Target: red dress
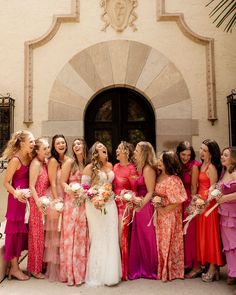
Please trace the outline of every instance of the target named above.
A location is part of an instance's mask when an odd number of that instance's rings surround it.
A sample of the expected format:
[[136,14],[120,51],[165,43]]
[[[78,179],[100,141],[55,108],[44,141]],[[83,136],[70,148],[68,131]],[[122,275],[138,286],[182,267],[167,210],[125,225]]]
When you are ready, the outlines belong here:
[[[222,251],[220,232],[219,219],[218,210],[216,209],[207,217],[205,217],[205,212],[198,216],[197,217],[197,259],[203,266],[207,263],[215,264],[219,266],[223,266],[224,262]],[[208,166],[205,171],[200,171],[199,175],[198,190],[198,194],[200,194],[202,199],[205,200],[207,199],[210,186],[210,180],[206,173]],[[205,211],[209,210],[217,202],[213,199],[207,207]]]
[[[43,217],[37,206],[32,196],[29,200],[30,204],[29,228],[28,245],[28,263],[27,268],[29,272],[34,273],[38,273],[42,272],[43,261],[44,245],[44,232]],[[47,167],[46,162],[43,166],[42,171],[38,177],[35,187],[37,193],[39,198],[46,195],[46,193],[49,183]]]
[[[119,195],[120,193],[123,189],[135,191],[136,183],[135,178],[136,180],[137,173],[134,164],[130,163],[126,164],[128,165],[123,166],[119,163],[117,163],[114,167],[115,178],[114,179],[113,183],[114,187],[114,191],[116,195]],[[129,237],[129,228],[128,223],[129,225],[130,220],[128,217],[123,224],[121,236],[121,246],[122,268],[122,279],[127,281],[128,277],[128,259]],[[117,204],[119,222],[120,222],[124,213],[126,206],[125,202],[124,202],[120,200],[116,200],[116,206]]]

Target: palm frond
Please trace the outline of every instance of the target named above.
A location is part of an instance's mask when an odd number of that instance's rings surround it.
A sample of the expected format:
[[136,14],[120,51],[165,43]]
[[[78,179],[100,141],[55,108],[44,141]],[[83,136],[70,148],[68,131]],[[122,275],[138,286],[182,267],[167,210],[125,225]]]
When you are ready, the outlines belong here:
[[[224,31],[228,32],[232,31],[232,30],[236,23],[236,0],[217,0],[219,1],[215,7],[212,10],[209,15],[211,17],[216,16],[216,17],[213,21],[213,23],[216,23],[216,27],[220,27],[224,22],[227,22],[225,27],[224,30]],[[216,0],[212,0],[205,6],[208,6],[212,4]]]

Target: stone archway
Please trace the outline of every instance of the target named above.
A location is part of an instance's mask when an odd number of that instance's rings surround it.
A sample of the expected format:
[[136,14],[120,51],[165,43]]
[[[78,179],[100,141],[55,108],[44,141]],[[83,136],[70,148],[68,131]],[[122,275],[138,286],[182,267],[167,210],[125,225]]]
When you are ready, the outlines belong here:
[[191,140],[193,135],[198,135],[198,121],[192,119],[192,104],[188,89],[182,75],[172,62],[168,59],[159,51],[147,45],[138,42],[126,40],[114,40],[96,44],[80,52],[71,58],[58,75],[51,90],[49,101],[49,121],[43,122],[42,130],[42,134],[50,136],[59,130],[70,137],[83,136],[83,129],[84,112],[87,105],[94,95],[107,88],[114,87],[127,87],[132,88],[143,94],[149,101],[155,110],[156,120],[156,142],[158,142],[158,149],[169,148],[174,147],[179,140]]

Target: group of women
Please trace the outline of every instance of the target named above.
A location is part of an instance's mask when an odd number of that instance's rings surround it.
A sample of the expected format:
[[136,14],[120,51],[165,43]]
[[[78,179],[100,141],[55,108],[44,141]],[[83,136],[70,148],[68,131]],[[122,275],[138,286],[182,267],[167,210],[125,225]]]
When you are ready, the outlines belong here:
[[[158,160],[151,144],[144,141],[137,144],[134,151],[132,144],[122,141],[116,151],[118,163],[113,166],[108,160],[107,148],[100,142],[94,143],[88,154],[85,141],[81,138],[75,139],[72,145],[73,157],[67,156],[67,143],[64,135],[55,135],[52,140],[51,151],[47,140],[43,138],[35,139],[29,131],[17,131],[11,138],[3,154],[3,158],[9,161],[5,176],[4,185],[9,193],[6,220],[5,259],[10,262],[8,278],[14,277],[19,280],[27,280],[31,275],[39,279],[47,278],[52,281],[60,281],[72,285],[79,285],[84,282],[90,286],[115,285],[123,280],[143,278],[167,281],[175,279],[194,278],[201,275],[204,283],[219,279],[219,267],[225,265],[225,256],[228,267],[228,284],[234,283],[236,276],[236,151],[232,148],[225,148],[221,154],[218,144],[213,140],[204,140],[199,151],[201,163],[195,160],[195,153],[189,142],[181,142],[174,151],[163,151]],[[207,218],[204,212],[191,220],[186,235],[183,235],[183,221],[187,216],[186,208],[190,205],[192,196],[199,194],[203,201],[207,199],[210,186],[216,183],[221,187],[222,197],[216,201],[220,204]],[[107,183],[112,184],[115,197],[111,197],[104,205],[105,211],[101,212],[100,207],[88,199],[75,206],[76,193],[72,188],[74,183],[79,183],[85,187],[101,186]],[[19,268],[18,261],[23,249],[28,249],[27,275]],[[29,224],[25,223],[26,204],[30,205]],[[216,205],[215,199],[207,206],[206,210]],[[47,205],[43,201],[46,195],[51,203]],[[29,189],[31,194],[28,199],[24,189]],[[125,199],[126,193],[130,193],[132,197]],[[63,211],[58,207],[59,203],[63,204]]]

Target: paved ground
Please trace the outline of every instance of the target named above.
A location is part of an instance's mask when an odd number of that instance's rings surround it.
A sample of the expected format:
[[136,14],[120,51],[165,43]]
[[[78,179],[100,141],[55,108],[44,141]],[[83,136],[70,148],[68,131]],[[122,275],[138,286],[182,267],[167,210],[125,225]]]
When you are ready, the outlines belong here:
[[[8,281],[6,278],[0,285],[0,294],[3,295],[57,295],[127,295],[233,295],[236,286],[228,286],[226,283],[226,270],[224,267],[221,271],[221,280],[217,282],[207,283],[202,282],[200,278],[189,280],[177,280],[166,283],[160,281],[156,281],[140,279],[135,281],[121,282],[118,286],[112,287],[108,287],[90,288],[84,285],[77,287],[69,287],[61,283],[51,283],[46,280],[38,280],[34,278],[24,282],[14,280]],[[26,258],[21,265],[23,269],[25,268]]]

